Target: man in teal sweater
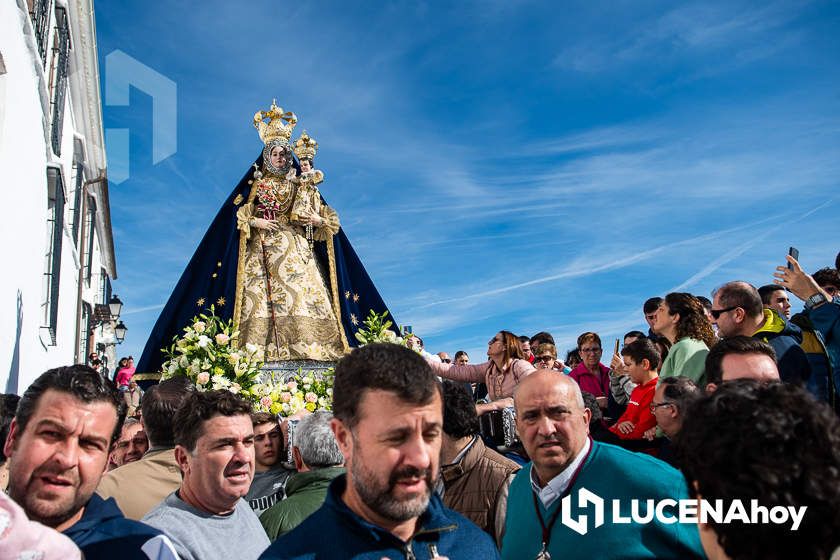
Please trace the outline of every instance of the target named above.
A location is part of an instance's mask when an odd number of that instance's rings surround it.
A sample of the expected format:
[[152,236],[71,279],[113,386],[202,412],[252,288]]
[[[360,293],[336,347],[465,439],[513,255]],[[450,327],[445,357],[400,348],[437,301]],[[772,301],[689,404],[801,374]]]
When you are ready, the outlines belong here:
[[[512,483],[509,496],[505,536],[502,545],[502,558],[510,559],[556,558],[704,558],[696,524],[665,523],[662,516],[654,515],[653,506],[666,499],[677,500],[690,498],[684,480],[678,471],[651,457],[630,452],[618,447],[593,441],[588,434],[590,412],[584,407],[580,389],[571,378],[548,371],[539,371],[522,380],[515,393],[517,431],[532,461],[521,470]],[[631,520],[631,503],[634,499],[640,501],[635,520]],[[599,504],[581,505],[582,498],[588,498],[600,503],[603,519],[598,514]],[[665,516],[677,516],[676,507],[664,508]]]

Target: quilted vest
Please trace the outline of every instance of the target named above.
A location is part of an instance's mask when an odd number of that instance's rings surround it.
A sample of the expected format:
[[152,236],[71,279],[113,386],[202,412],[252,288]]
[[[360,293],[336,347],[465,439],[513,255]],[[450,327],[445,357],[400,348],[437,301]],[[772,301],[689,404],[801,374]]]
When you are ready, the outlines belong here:
[[485,446],[479,436],[464,456],[458,463],[442,466],[441,473],[445,489],[443,502],[445,506],[460,513],[472,521],[482,529],[495,538],[495,528],[496,500],[507,478],[520,469],[519,465]]

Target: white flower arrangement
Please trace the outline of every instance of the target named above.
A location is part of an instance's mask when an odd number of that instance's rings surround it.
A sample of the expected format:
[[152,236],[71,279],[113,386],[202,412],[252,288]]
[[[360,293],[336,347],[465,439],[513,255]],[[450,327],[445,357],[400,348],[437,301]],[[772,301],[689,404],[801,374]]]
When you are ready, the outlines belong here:
[[244,349],[237,348],[236,340],[239,333],[234,328],[232,320],[226,321],[215,315],[215,309],[212,305],[208,312],[194,317],[191,324],[184,328],[184,334],[179,338],[174,339],[170,348],[162,350],[166,359],[163,365],[162,380],[181,375],[189,378],[199,391],[226,389],[253,402],[256,410],[260,403],[260,399],[250,391],[258,382],[258,377],[261,373],[263,354],[255,344],[246,344]]
[[389,313],[387,310],[380,314],[370,310],[368,316],[363,322],[364,327],[359,329],[355,334],[356,339],[363,345],[380,342],[384,342],[407,346],[407,341],[409,337],[403,338],[389,328],[394,324],[391,320],[387,319]]
[[322,372],[305,372],[301,370],[286,382],[274,384],[259,384],[251,387],[250,392],[255,397],[258,410],[286,417],[293,415],[303,410],[314,412],[318,410],[332,410],[334,370],[331,368]]

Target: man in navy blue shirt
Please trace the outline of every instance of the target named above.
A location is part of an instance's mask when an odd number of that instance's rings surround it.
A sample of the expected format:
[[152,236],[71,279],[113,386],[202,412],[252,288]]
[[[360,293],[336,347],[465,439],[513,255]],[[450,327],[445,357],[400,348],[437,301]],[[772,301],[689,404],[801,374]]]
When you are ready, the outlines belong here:
[[36,379],[21,398],[3,450],[9,458],[9,494],[25,511],[28,517],[65,534],[81,549],[87,560],[118,558],[122,560],[177,559],[171,543],[160,531],[138,522],[126,519],[112,499],[104,500],[93,493],[108,465],[108,458],[120,432],[124,417],[119,393],[113,383],[86,366],[78,365],[49,370]]
[[324,505],[295,529],[278,540],[260,557],[264,559],[295,558],[368,558],[372,559],[412,557],[420,560],[442,556],[453,559],[474,558],[498,558],[498,551],[488,535],[463,516],[444,507],[433,491],[439,472],[439,458],[442,439],[443,412],[441,387],[425,360],[417,353],[395,344],[372,344],[355,350],[338,363],[335,376],[332,429],[346,462],[347,473],[331,482]]

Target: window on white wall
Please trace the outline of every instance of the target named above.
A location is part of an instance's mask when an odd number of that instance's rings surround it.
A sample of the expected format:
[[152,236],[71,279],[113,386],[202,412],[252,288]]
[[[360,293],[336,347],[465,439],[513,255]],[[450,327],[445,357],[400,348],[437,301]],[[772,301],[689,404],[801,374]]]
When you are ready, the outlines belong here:
[[67,74],[69,61],[70,39],[67,14],[64,8],[56,7],[55,12],[55,32],[53,44],[51,66],[50,70],[51,74],[52,126],[51,132],[53,152],[57,155],[61,155],[61,147],[64,117],[65,97],[67,86]]
[[105,269],[103,267],[100,271],[100,275],[101,281],[99,293],[99,303],[107,305],[111,297],[112,288],[110,279]]
[[46,65],[46,60],[50,14],[52,4],[52,0],[32,0],[28,2],[35,38],[41,59],[42,64]]
[[78,249],[79,244],[80,224],[84,173],[84,169],[83,165],[80,161],[74,160],[73,166],[74,178],[74,182],[72,216],[72,235],[74,243]]
[[47,229],[48,233],[47,250],[45,257],[43,312],[43,328],[47,331],[50,345],[55,345],[56,341],[61,263],[64,217],[65,195],[63,181],[60,169],[49,167],[47,171],[48,199],[48,216]]
[[94,197],[88,197],[88,214],[86,218],[87,222],[86,230],[85,251],[85,267],[84,276],[87,287],[90,287],[93,270],[92,267],[92,258],[94,250],[94,242],[96,223],[96,203]]
[[79,334],[79,362],[88,364],[89,344],[90,340],[92,311],[91,306],[86,302],[82,302],[82,328]]

